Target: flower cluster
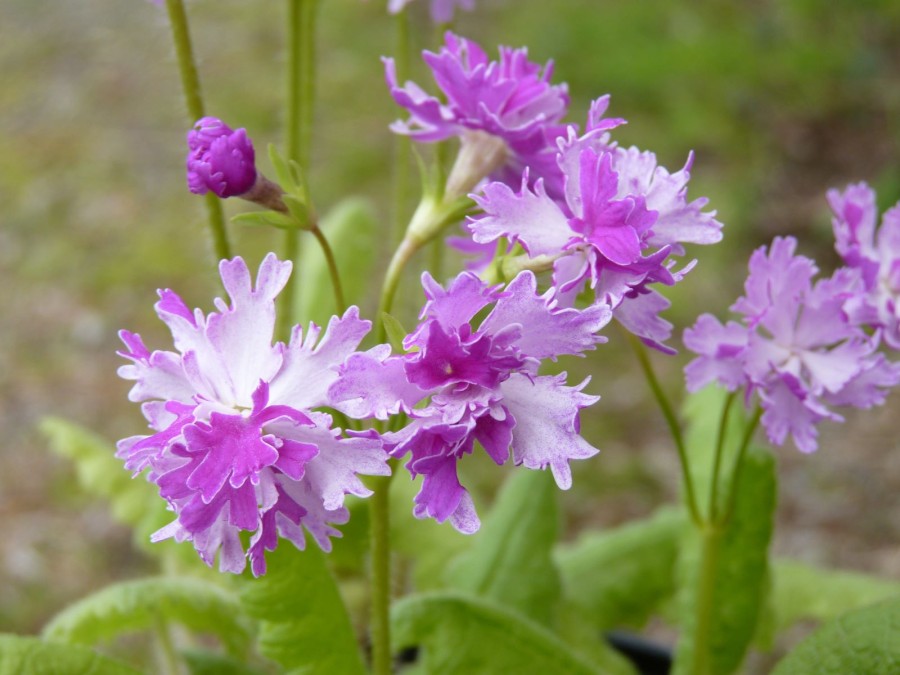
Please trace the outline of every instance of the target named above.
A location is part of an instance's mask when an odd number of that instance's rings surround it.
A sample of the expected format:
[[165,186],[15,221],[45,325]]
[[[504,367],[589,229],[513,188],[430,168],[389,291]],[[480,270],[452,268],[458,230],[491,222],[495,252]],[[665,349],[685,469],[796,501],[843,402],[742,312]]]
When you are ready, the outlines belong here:
[[865,292],[856,297],[848,308],[851,318],[858,323],[878,328],[887,344],[893,349],[900,349],[900,202],[885,212],[876,235],[877,206],[874,191],[865,183],[848,186],[843,192],[831,189],[826,196],[834,213],[833,223],[837,249],[847,266],[859,271],[863,281]]
[[[323,550],[331,550],[330,537],[341,535],[332,525],[346,522],[350,514],[343,505],[345,493],[363,496],[370,494],[357,475],[381,475],[390,473],[380,439],[367,437],[347,437],[333,427],[331,415],[315,409],[329,405],[327,391],[337,377],[337,367],[352,354],[371,326],[359,317],[356,307],[331,320],[321,340],[319,327],[312,324],[304,337],[301,327],[294,328],[289,344],[272,343],[275,320],[274,299],[287,282],[292,266],[270,254],[262,261],[254,288],[248,269],[241,257],[220,262],[220,274],[232,304],[216,301],[217,312],[190,311],[178,295],[169,290],[162,291],[155,310],[171,331],[176,351],[149,351],[138,334],[121,331],[126,349],[119,354],[133,362],[119,369],[120,377],[135,381],[128,398],[140,403],[153,434],[125,439],[118,444],[118,455],[135,474],[146,469],[177,518],[152,538],[189,540],[209,566],[220,550],[220,569],[236,573],[243,571],[248,556],[255,576],[265,573],[265,551],[275,549],[279,535],[303,549],[307,530]],[[245,554],[239,532],[250,532],[249,548]]]
[[446,100],[428,94],[413,82],[407,82],[402,88],[397,81],[393,59],[384,59],[387,81],[394,100],[411,113],[408,121],[396,121],[391,130],[423,142],[432,142],[459,136],[463,149],[448,182],[448,191],[465,194],[487,175],[497,180],[516,183],[526,167],[539,174],[544,170],[549,174],[556,174],[554,155],[555,139],[565,133],[565,127],[559,123],[566,114],[569,100],[566,85],[551,85],[552,63],[543,67],[528,60],[527,49],[500,48],[500,61],[490,61],[482,48],[474,42],[447,32],[444,45],[438,54],[426,51],[422,54]]
[[867,408],[883,402],[887,388],[900,383],[900,366],[890,363],[877,351],[878,334],[871,335],[849,317],[845,307],[854,304],[865,291],[861,275],[853,268],[840,268],[829,278],[812,282],[817,270],[813,260],[795,254],[796,239],[776,238],[767,252],[763,246],[750,257],[750,273],[745,283],[745,293],[731,308],[743,319],[722,324],[710,314],[701,315],[694,326],[683,333],[686,347],[699,355],[685,369],[688,390],[695,391],[714,380],[731,391],[744,387],[748,400],[756,392],[764,412],[761,419],[771,442],[781,445],[789,434],[800,451],[811,452],[817,448],[816,424],[825,419],[842,420],[831,408],[841,406]]
[[675,174],[658,165],[654,154],[633,148],[623,149],[609,143],[610,121],[602,119],[609,101],[605,96],[593,104],[585,133],[579,136],[575,128],[571,126],[567,140],[560,140],[556,158],[564,183],[563,199],[554,199],[539,178],[531,189],[527,170],[523,176],[518,193],[500,182],[491,183],[475,198],[485,215],[470,220],[469,228],[476,243],[490,243],[502,238],[521,245],[528,257],[552,266],[553,282],[561,301],[571,305],[586,285],[592,290],[594,302],[609,305],[618,321],[648,344],[663,351],[673,351],[663,344],[671,335],[671,325],[657,315],[670,304],[651,284],[674,285],[693,266],[693,262],[675,272],[671,256],[683,253],[684,243],[710,244],[721,240],[721,224],[714,217],[714,212],[704,212],[705,198],[687,202],[686,195],[691,159]]
[[[478,529],[479,521],[469,495],[458,480],[457,463],[473,452],[476,440],[495,463],[504,464],[512,451],[513,463],[533,469],[550,468],[560,489],[571,487],[569,460],[589,457],[598,452],[579,435],[578,412],[598,399],[581,392],[588,380],[574,387],[565,386],[566,373],[554,376],[538,375],[539,362],[565,354],[580,354],[604,340],[596,334],[611,318],[608,308],[598,305],[583,311],[558,307],[550,292],[538,296],[535,279],[531,272],[522,272],[504,289],[489,286],[469,272],[460,274],[444,289],[426,274],[422,277],[427,298],[420,325],[403,340],[407,354],[392,357],[384,347],[350,357],[341,368],[341,376],[328,393],[337,408],[356,417],[370,416],[383,417],[403,409],[413,419],[407,427],[384,437],[393,457],[410,456],[406,466],[412,474],[424,476],[414,512],[420,518],[431,517],[441,522],[448,519],[456,529],[468,533]],[[490,308],[481,323],[474,320]],[[426,396],[427,405],[413,408]]]

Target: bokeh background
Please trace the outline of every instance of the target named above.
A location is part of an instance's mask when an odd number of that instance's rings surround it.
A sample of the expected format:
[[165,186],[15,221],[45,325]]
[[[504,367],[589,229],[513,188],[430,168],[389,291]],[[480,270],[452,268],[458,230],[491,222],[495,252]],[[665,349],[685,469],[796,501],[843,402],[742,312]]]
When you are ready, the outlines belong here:
[[[141,432],[145,422],[125,397],[129,385],[116,377],[117,332],[122,326],[141,332],[150,346],[167,344],[166,332],[151,310],[157,287],[175,287],[191,306],[209,307],[217,289],[200,200],[186,191],[183,169],[185,114],[164,11],[144,0],[83,0],[76,2],[0,2],[0,519],[0,631],[33,632],[65,604],[116,579],[134,577],[152,568],[100,501],[79,489],[70,463],[51,454],[37,424],[48,414],[72,419],[111,440]],[[877,187],[882,209],[900,199],[900,4],[892,0],[719,0],[615,2],[611,0],[479,0],[476,13],[460,15],[457,30],[495,52],[496,44],[527,45],[534,60],[555,59],[555,80],[570,83],[572,120],[583,120],[592,97],[612,93],[611,114],[630,121],[614,133],[619,143],[651,149],[673,171],[695,150],[690,196],[707,196],[726,226],[723,244],[689,251],[701,263],[671,295],[677,333],[702,311],[724,312],[741,290],[749,252],[778,234],[794,234],[826,273],[836,264],[824,191],[863,179]],[[780,501],[774,551],[806,561],[900,578],[900,394],[895,393],[882,409],[849,415],[845,425],[825,425],[819,453],[806,458],[789,446],[779,449]],[[384,87],[379,56],[393,52],[393,27],[380,0],[322,0],[320,12],[319,74],[311,184],[322,213],[352,194],[368,199],[386,233],[390,216],[391,121],[398,115]],[[585,424],[602,455],[578,467],[573,490],[564,496],[569,538],[585,527],[611,526],[644,515],[678,495],[677,459],[631,355],[614,340],[589,357],[593,391],[604,396]],[[247,129],[259,148],[280,141],[283,82],[283,5],[241,0],[193,0],[188,7],[209,112]],[[254,262],[280,241],[273,232],[233,229],[238,249]],[[668,390],[678,397],[686,355],[654,357]],[[416,11],[413,40],[417,48],[436,45],[437,36],[421,11]],[[229,215],[243,207],[228,203]]]

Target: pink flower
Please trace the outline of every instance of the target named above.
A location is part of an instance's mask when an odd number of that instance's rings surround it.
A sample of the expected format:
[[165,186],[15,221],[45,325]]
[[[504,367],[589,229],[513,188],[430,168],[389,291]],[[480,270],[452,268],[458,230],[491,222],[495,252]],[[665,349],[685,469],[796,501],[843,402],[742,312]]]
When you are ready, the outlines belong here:
[[[171,330],[176,351],[148,351],[140,336],[123,330],[120,335],[127,348],[119,354],[133,362],[119,369],[120,377],[135,381],[128,398],[140,403],[153,434],[122,439],[117,454],[135,474],[149,468],[148,478],[157,484],[177,519],[153,535],[154,541],[172,537],[190,541],[209,566],[220,551],[220,570],[240,573],[248,556],[254,575],[265,574],[265,551],[276,548],[279,535],[304,549],[306,529],[324,551],[331,550],[330,537],[341,535],[332,525],[345,523],[350,515],[343,505],[344,494],[370,495],[356,474],[381,475],[390,473],[380,438],[346,436],[332,426],[332,416],[315,408],[331,405],[326,391],[338,378],[337,367],[352,354],[370,327],[353,306],[341,317],[333,317],[320,340],[320,329],[312,323],[304,339],[301,327],[294,328],[289,345],[272,342],[275,320],[275,299],[290,275],[291,264],[267,255],[260,267],[255,286],[241,257],[220,262],[220,273],[232,304],[216,299],[217,311],[205,316],[200,310],[190,311],[178,295],[169,290],[162,291],[155,310]],[[249,549],[245,554],[239,532],[250,531]]]

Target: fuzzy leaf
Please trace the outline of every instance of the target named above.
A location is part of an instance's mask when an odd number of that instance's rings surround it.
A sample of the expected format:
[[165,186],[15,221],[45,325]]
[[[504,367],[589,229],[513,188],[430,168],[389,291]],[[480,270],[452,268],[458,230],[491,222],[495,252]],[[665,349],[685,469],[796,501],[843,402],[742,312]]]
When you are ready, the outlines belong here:
[[69,421],[52,417],[43,419],[40,428],[49,441],[50,447],[55,453],[74,462],[79,484],[87,494],[101,497],[109,501],[112,513],[118,521],[133,528],[135,543],[143,550],[155,556],[177,556],[195,566],[198,559],[189,545],[178,545],[173,540],[151,544],[150,535],[171,521],[173,515],[167,510],[165,500],[158,496],[156,487],[141,476],[133,477],[124,469],[122,461],[115,457],[115,448],[112,443]]
[[900,599],[894,599],[845,614],[822,626],[802,642],[776,666],[773,675],[806,675],[812,673],[817,675],[884,674],[900,672]]
[[418,647],[423,672],[447,675],[478,673],[565,673],[569,675],[596,675],[601,672],[575,654],[555,635],[539,625],[516,613],[487,601],[462,594],[445,592],[410,596],[397,602],[392,609],[392,644],[394,651],[410,647]]
[[679,544],[688,521],[681,510],[663,509],[647,519],[604,532],[588,534],[572,545],[560,549],[555,556],[563,579],[564,594],[567,601],[580,608],[582,612],[599,631],[624,626],[641,627],[649,617],[676,589],[675,570]]
[[766,633],[776,635],[800,621],[807,620],[827,621],[847,612],[867,606],[886,599],[900,597],[900,582],[875,577],[855,572],[822,569],[798,561],[783,559],[774,561],[772,569],[772,589],[770,595],[770,613]]
[[683,582],[678,612],[682,638],[677,645],[674,675],[691,672],[691,665],[695,657],[693,648],[698,628],[696,615],[702,583],[714,583],[708,637],[710,664],[710,672],[724,675],[738,668],[754,635],[768,590],[768,547],[772,532],[776,493],[774,461],[770,453],[751,447],[745,456],[743,469],[740,474],[734,511],[724,531],[707,542],[712,560],[711,569],[701,570],[701,550],[704,544],[701,533],[691,527],[683,547],[679,567]]
[[349,619],[323,553],[312,544],[301,552],[284,542],[273,552],[267,554],[268,571],[262,578],[247,580],[241,595],[241,603],[248,614],[260,621],[259,652],[278,663],[289,673],[310,675],[321,674],[362,675],[365,671]]
[[561,590],[559,574],[550,554],[557,538],[559,515],[556,497],[557,488],[549,472],[535,471],[518,471],[510,475],[479,532],[472,536],[473,546],[452,563],[445,576],[448,586],[511,608],[546,626],[552,625]]
[[178,623],[196,632],[212,634],[219,638],[230,653],[240,656],[247,651],[252,636],[249,621],[244,617],[237,598],[220,586],[197,578],[156,577],[123,582],[111,585],[71,605],[51,620],[44,629],[44,637],[51,641],[90,645],[128,633],[155,628],[160,620]]
[[[378,236],[379,224],[374,209],[369,202],[360,198],[351,198],[341,202],[322,218],[320,226],[334,253],[335,260],[347,302],[359,306],[365,315],[367,306],[374,302],[377,283],[373,283],[381,243]],[[311,320],[324,327],[331,316],[338,313],[332,289],[329,271],[321,249],[316,241],[309,237],[304,243],[298,265],[295,273],[299,274],[297,315],[304,324]]]
[[4,634],[0,634],[0,675],[57,675],[63,673],[73,675],[133,675],[140,672],[85,647],[44,641],[38,638]]
[[190,675],[266,675],[265,671],[253,668],[232,657],[204,650],[191,649],[181,651],[181,655],[184,659]]

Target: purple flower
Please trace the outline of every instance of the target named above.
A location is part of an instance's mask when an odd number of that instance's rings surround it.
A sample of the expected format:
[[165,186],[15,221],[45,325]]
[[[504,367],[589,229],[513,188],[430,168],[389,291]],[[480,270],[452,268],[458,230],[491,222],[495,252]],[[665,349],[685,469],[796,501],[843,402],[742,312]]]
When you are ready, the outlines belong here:
[[847,265],[858,270],[863,278],[865,293],[852,299],[846,308],[855,322],[880,329],[886,343],[893,349],[900,349],[900,202],[885,212],[876,233],[877,210],[874,191],[864,182],[846,187],[843,193],[833,189],[826,195],[834,213],[833,223],[837,250]]
[[696,391],[714,380],[732,392],[745,386],[747,399],[757,392],[763,411],[762,420],[770,441],[781,446],[789,433],[798,449],[807,453],[817,449],[816,424],[824,419],[843,421],[831,408],[835,406],[870,407],[883,402],[887,388],[900,382],[900,368],[875,351],[878,342],[849,320],[843,306],[861,290],[862,281],[857,271],[842,267],[830,278],[811,282],[817,270],[812,260],[795,254],[796,239],[776,237],[767,253],[764,247],[755,251],[750,260],[750,273],[745,283],[745,294],[730,308],[743,318],[723,325],[714,317],[705,313],[683,334],[686,347],[699,355],[685,369],[688,390]]
[[673,174],[657,164],[654,154],[632,148],[625,150],[609,144],[606,123],[600,119],[608,104],[605,98],[594,103],[586,134],[578,138],[571,132],[567,141],[560,141],[559,165],[565,177],[564,201],[553,200],[540,179],[530,189],[528,172],[523,176],[518,194],[502,182],[488,184],[476,201],[485,214],[468,222],[475,242],[483,245],[503,238],[521,244],[529,257],[542,258],[553,264],[553,281],[562,301],[570,304],[587,283],[594,293],[595,301],[612,306],[615,317],[628,329],[652,346],[667,352],[673,351],[662,344],[671,336],[671,324],[657,316],[670,303],[649,286],[656,284],[673,285],[694,265],[693,261],[676,273],[671,255],[683,254],[683,243],[709,244],[721,240],[721,224],[714,219],[715,212],[702,212],[706,199],[685,200],[691,157],[683,169]]
[[[452,22],[456,8],[458,7],[469,12],[474,9],[475,0],[431,0],[431,6],[430,8],[432,21],[436,24],[443,24]],[[403,10],[412,0],[389,0],[388,5],[388,11],[392,14],[396,14]]]
[[218,118],[212,117],[204,117],[197,121],[193,129],[187,133],[187,142],[189,150],[186,160],[187,180],[190,191],[195,194],[204,194],[211,191],[221,198],[243,195],[253,187],[257,178],[254,149],[245,129],[233,130]]
[[446,45],[439,53],[424,52],[423,56],[447,102],[428,94],[413,82],[398,85],[393,59],[384,59],[387,81],[394,100],[410,112],[410,120],[394,122],[392,130],[424,142],[433,142],[459,136],[464,147],[450,178],[448,191],[466,193],[483,177],[490,174],[494,179],[517,183],[525,167],[530,167],[533,177],[558,175],[555,159],[555,139],[565,134],[565,127],[559,123],[566,113],[569,100],[566,85],[551,85],[552,62],[543,67],[527,60],[527,49],[500,48],[500,61],[490,61],[478,44],[448,32],[445,39]]
[[[599,399],[581,392],[588,380],[574,387],[565,386],[566,373],[554,376],[536,374],[541,361],[565,354],[580,354],[605,340],[595,334],[611,317],[608,309],[598,304],[584,311],[558,308],[550,292],[538,296],[534,274],[522,272],[503,290],[488,286],[471,272],[458,275],[446,290],[425,273],[423,283],[428,300],[422,312],[422,323],[404,340],[405,356],[392,356],[382,347],[351,357],[341,369],[341,378],[328,392],[335,406],[349,415],[382,417],[403,410],[413,419],[406,428],[384,437],[394,457],[410,456],[406,465],[413,476],[423,474],[423,485],[415,500],[414,514],[420,518],[431,517],[441,522],[449,519],[456,529],[470,534],[480,525],[471,498],[457,477],[457,462],[474,451],[476,440],[497,465],[508,461],[511,447],[513,463],[532,469],[550,468],[559,487],[566,490],[571,484],[570,460],[589,457],[598,452],[579,435],[578,411]],[[413,407],[429,395],[427,406]],[[479,324],[474,319],[490,310]]]
[[[380,438],[362,437],[347,438],[331,426],[331,416],[313,409],[330,404],[326,391],[338,378],[337,367],[352,354],[370,327],[352,306],[341,318],[333,317],[320,341],[320,329],[312,323],[304,339],[301,327],[294,327],[289,345],[272,342],[275,319],[274,299],[287,282],[292,266],[270,254],[262,262],[254,287],[243,259],[222,260],[219,271],[232,304],[216,301],[217,312],[191,311],[172,290],[162,290],[155,310],[172,332],[176,351],[148,351],[139,335],[123,330],[120,335],[127,348],[119,354],[133,362],[119,369],[120,377],[135,381],[128,398],[140,403],[153,434],[122,439],[117,454],[135,474],[147,468],[177,519],[153,535],[154,541],[172,537],[179,541],[190,540],[208,566],[220,550],[220,570],[241,573],[248,556],[255,576],[265,573],[265,551],[276,548],[279,535],[304,549],[306,529],[324,551],[331,550],[330,537],[341,535],[332,525],[346,522],[350,514],[343,505],[344,494],[370,495],[356,474],[381,475],[390,473]],[[239,532],[252,532],[245,555]]]

